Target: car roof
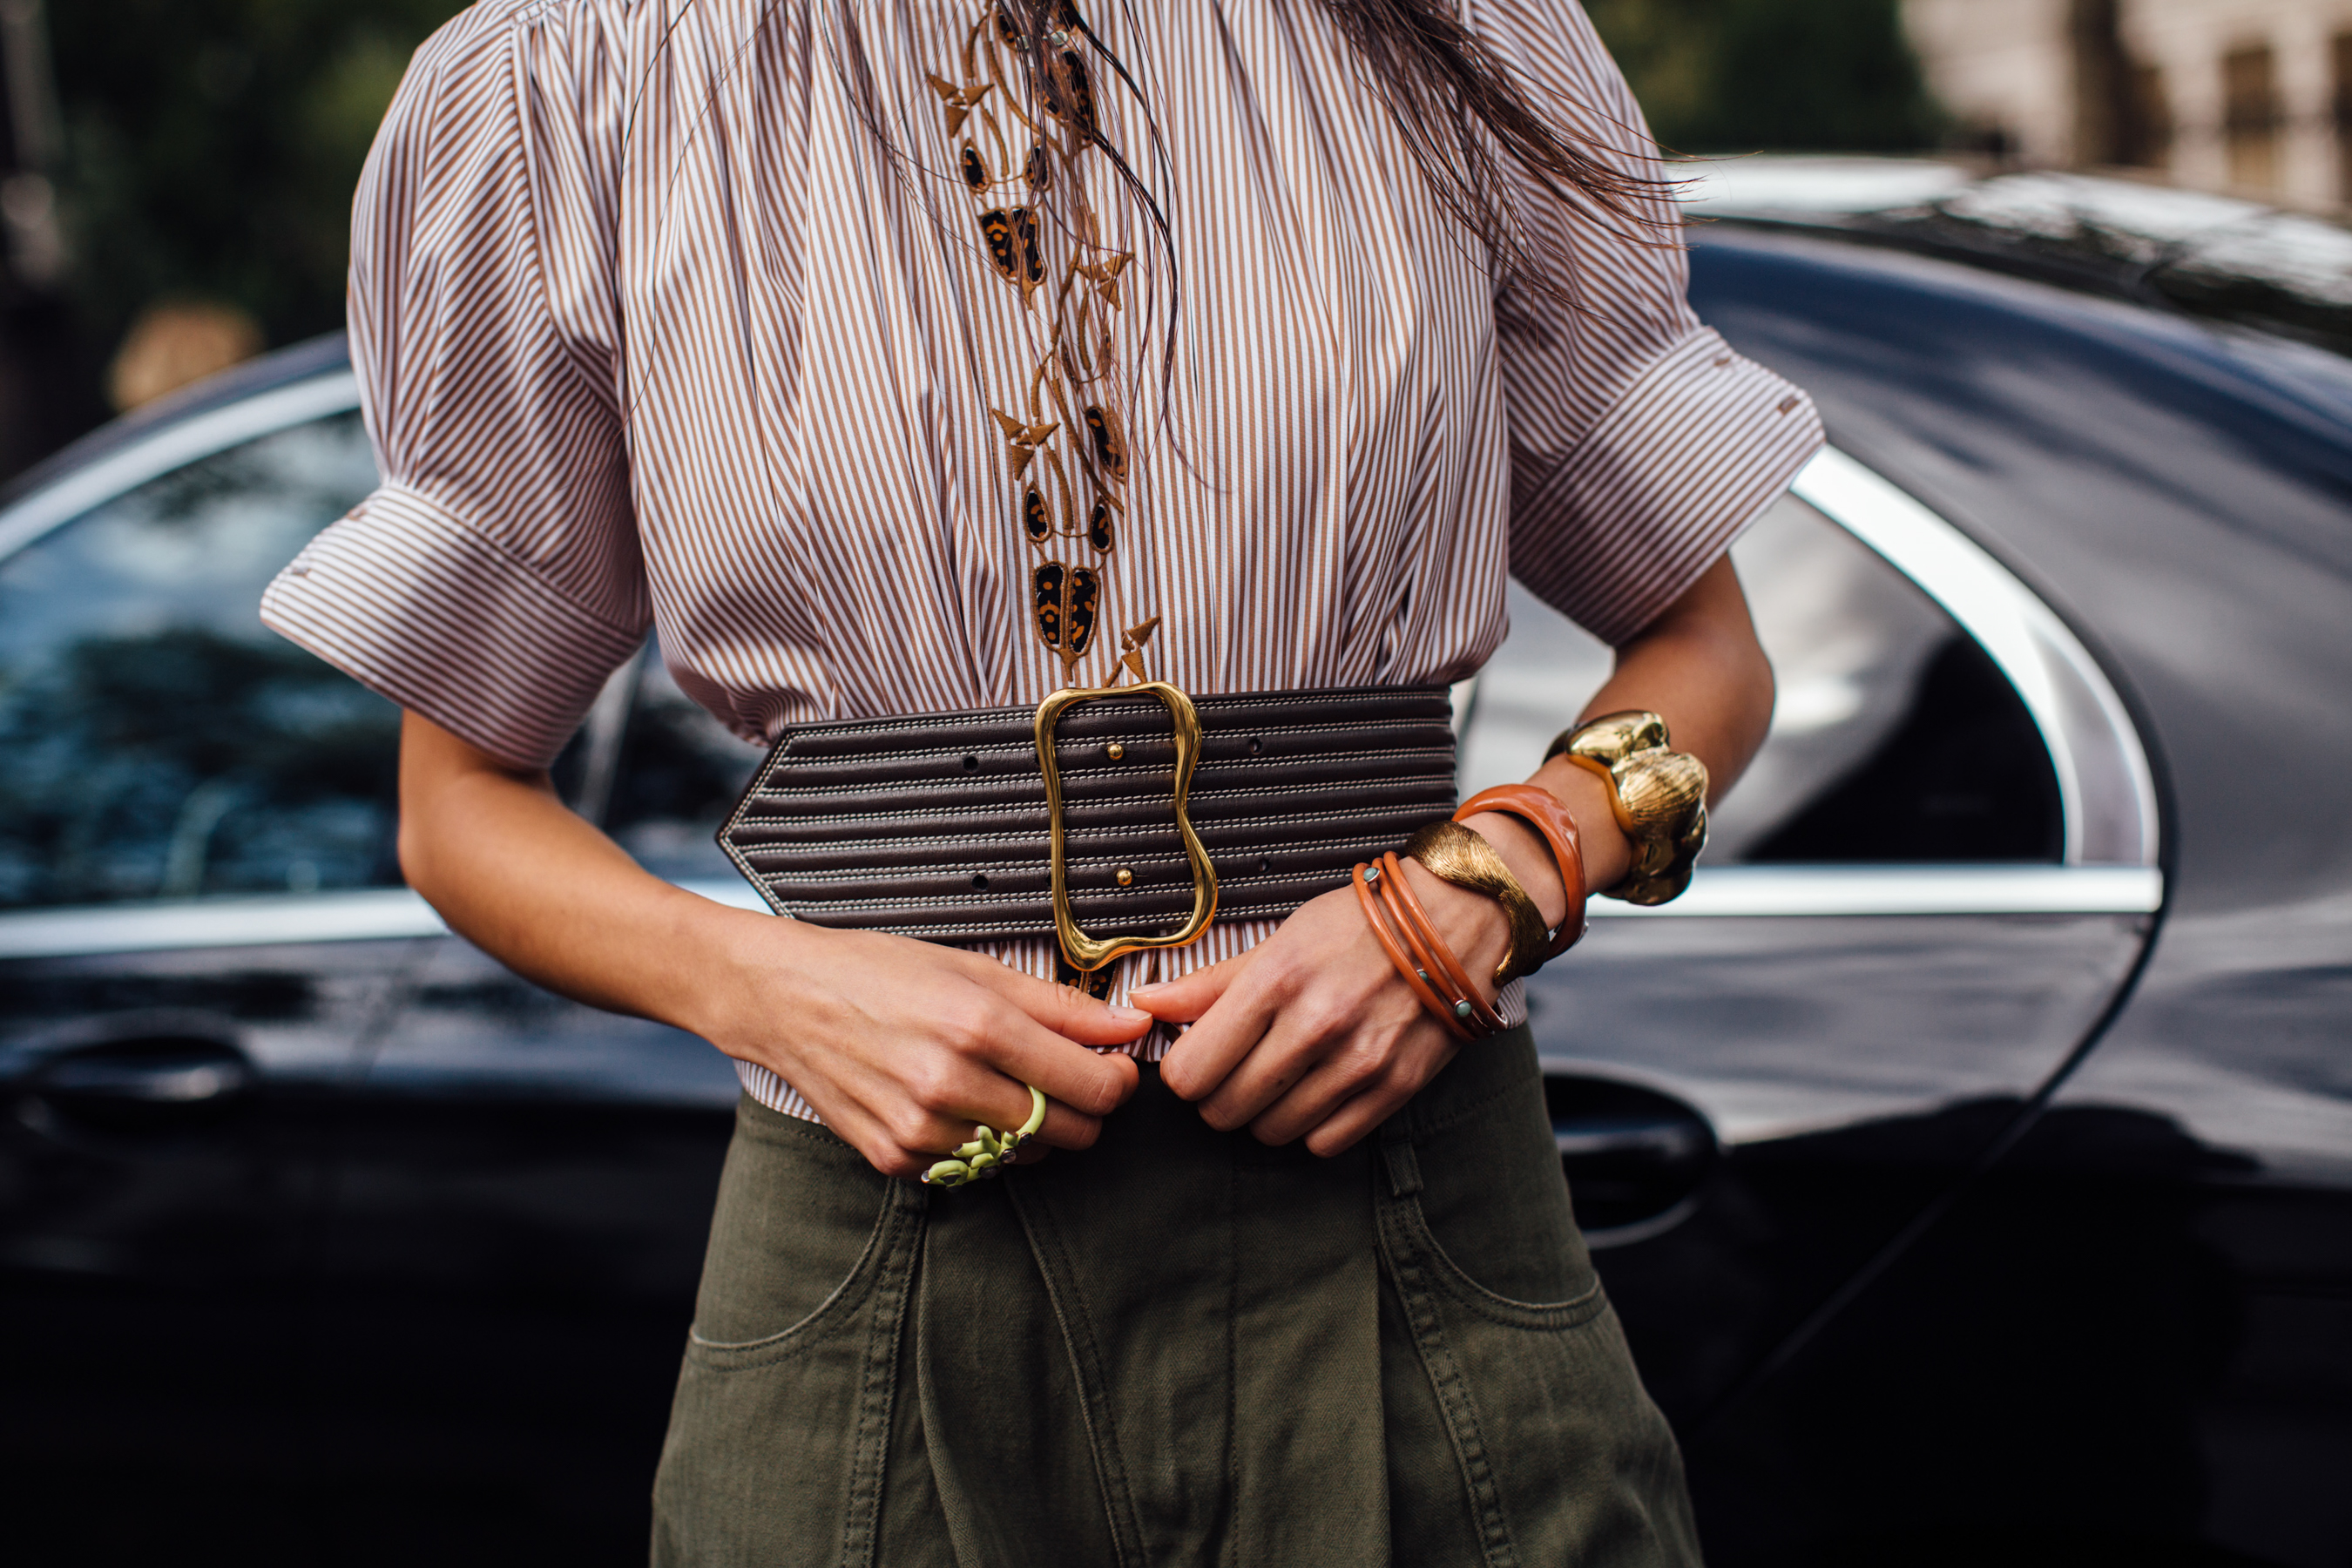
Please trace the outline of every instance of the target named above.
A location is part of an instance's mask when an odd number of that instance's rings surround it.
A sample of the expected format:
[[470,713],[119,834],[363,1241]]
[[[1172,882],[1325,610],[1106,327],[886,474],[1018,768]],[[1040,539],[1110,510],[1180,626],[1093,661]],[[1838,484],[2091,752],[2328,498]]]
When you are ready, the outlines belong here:
[[347,334],[336,331],[259,356],[207,377],[117,418],[68,445],[0,487],[0,509],[5,509],[66,476],[166,428],[265,392],[350,367]]
[[1685,195],[1686,211],[1696,219],[1793,227],[1930,255],[2188,316],[2244,324],[2352,355],[2352,230],[2322,216],[2138,179],[2046,170],[1981,173],[1953,161],[1784,155],[1696,162]]

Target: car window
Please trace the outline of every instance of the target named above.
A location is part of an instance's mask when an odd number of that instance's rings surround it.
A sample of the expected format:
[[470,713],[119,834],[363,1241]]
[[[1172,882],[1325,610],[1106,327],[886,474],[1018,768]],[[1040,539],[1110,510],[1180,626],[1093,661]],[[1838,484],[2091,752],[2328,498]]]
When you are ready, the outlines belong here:
[[736,737],[678,688],[663,663],[657,646],[650,646],[635,667],[636,693],[620,744],[604,822],[608,832],[646,868],[671,879],[736,876],[735,868],[717,847],[714,837],[750,778],[763,752]]
[[[1885,561],[1802,501],[1783,499],[1735,547],[1733,555],[1777,677],[1778,697],[1769,737],[1744,779],[1713,816],[1708,863],[2056,861],[2063,837],[2052,765],[2027,709],[1993,664],[1949,616]],[[1479,679],[1464,742],[1464,791],[1525,777],[1549,742],[1609,674],[1607,647],[1515,584],[1510,590],[1511,635]]]
[[315,531],[362,498],[376,482],[372,456],[356,412],[315,420],[223,450],[126,491],[0,562],[0,909],[375,886],[399,881],[393,853],[397,710],[265,628],[257,611],[265,584]]

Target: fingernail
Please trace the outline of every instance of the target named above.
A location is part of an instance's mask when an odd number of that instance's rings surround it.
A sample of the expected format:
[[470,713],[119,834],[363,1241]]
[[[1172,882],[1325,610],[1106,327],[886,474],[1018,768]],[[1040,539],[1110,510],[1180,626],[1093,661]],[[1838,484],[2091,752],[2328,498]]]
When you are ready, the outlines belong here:
[[1131,1007],[1114,1005],[1108,1010],[1114,1021],[1122,1024],[1131,1024],[1149,1020],[1153,1016],[1145,1011]]
[[1131,996],[1155,993],[1165,988],[1168,983],[1152,983],[1129,987],[1129,993]]

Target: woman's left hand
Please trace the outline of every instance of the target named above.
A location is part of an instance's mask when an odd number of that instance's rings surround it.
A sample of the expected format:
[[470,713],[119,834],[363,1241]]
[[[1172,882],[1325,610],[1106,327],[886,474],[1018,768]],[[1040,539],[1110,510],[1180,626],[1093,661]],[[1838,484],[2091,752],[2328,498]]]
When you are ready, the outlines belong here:
[[[1181,1098],[1200,1102],[1203,1119],[1222,1131],[1244,1127],[1269,1145],[1304,1138],[1310,1152],[1327,1157],[1343,1152],[1394,1113],[1449,1062],[1459,1042],[1414,998],[1371,932],[1351,889],[1340,889],[1302,905],[1271,937],[1249,952],[1164,984],[1136,989],[1129,1000],[1165,1022],[1190,1023],[1160,1064],[1163,1079]],[[1405,862],[1406,872],[1433,922],[1474,977],[1490,977],[1507,948],[1507,926],[1493,900],[1442,883],[1416,863]]]

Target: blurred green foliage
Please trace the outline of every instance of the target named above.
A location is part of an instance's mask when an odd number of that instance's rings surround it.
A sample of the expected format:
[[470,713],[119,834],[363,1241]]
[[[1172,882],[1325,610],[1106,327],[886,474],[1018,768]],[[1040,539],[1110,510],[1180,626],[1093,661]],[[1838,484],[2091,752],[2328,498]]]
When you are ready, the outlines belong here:
[[58,184],[74,259],[68,281],[79,336],[109,353],[134,313],[159,298],[194,295],[223,300],[252,312],[274,345],[340,326],[352,191],[376,127],[415,47],[463,0],[67,0],[47,7],[67,146]]
[[1943,127],[1901,27],[1898,0],[1586,0],[1588,11],[1626,73],[1660,142],[1679,153],[1715,153],[1774,151],[1911,152],[1936,145]]

